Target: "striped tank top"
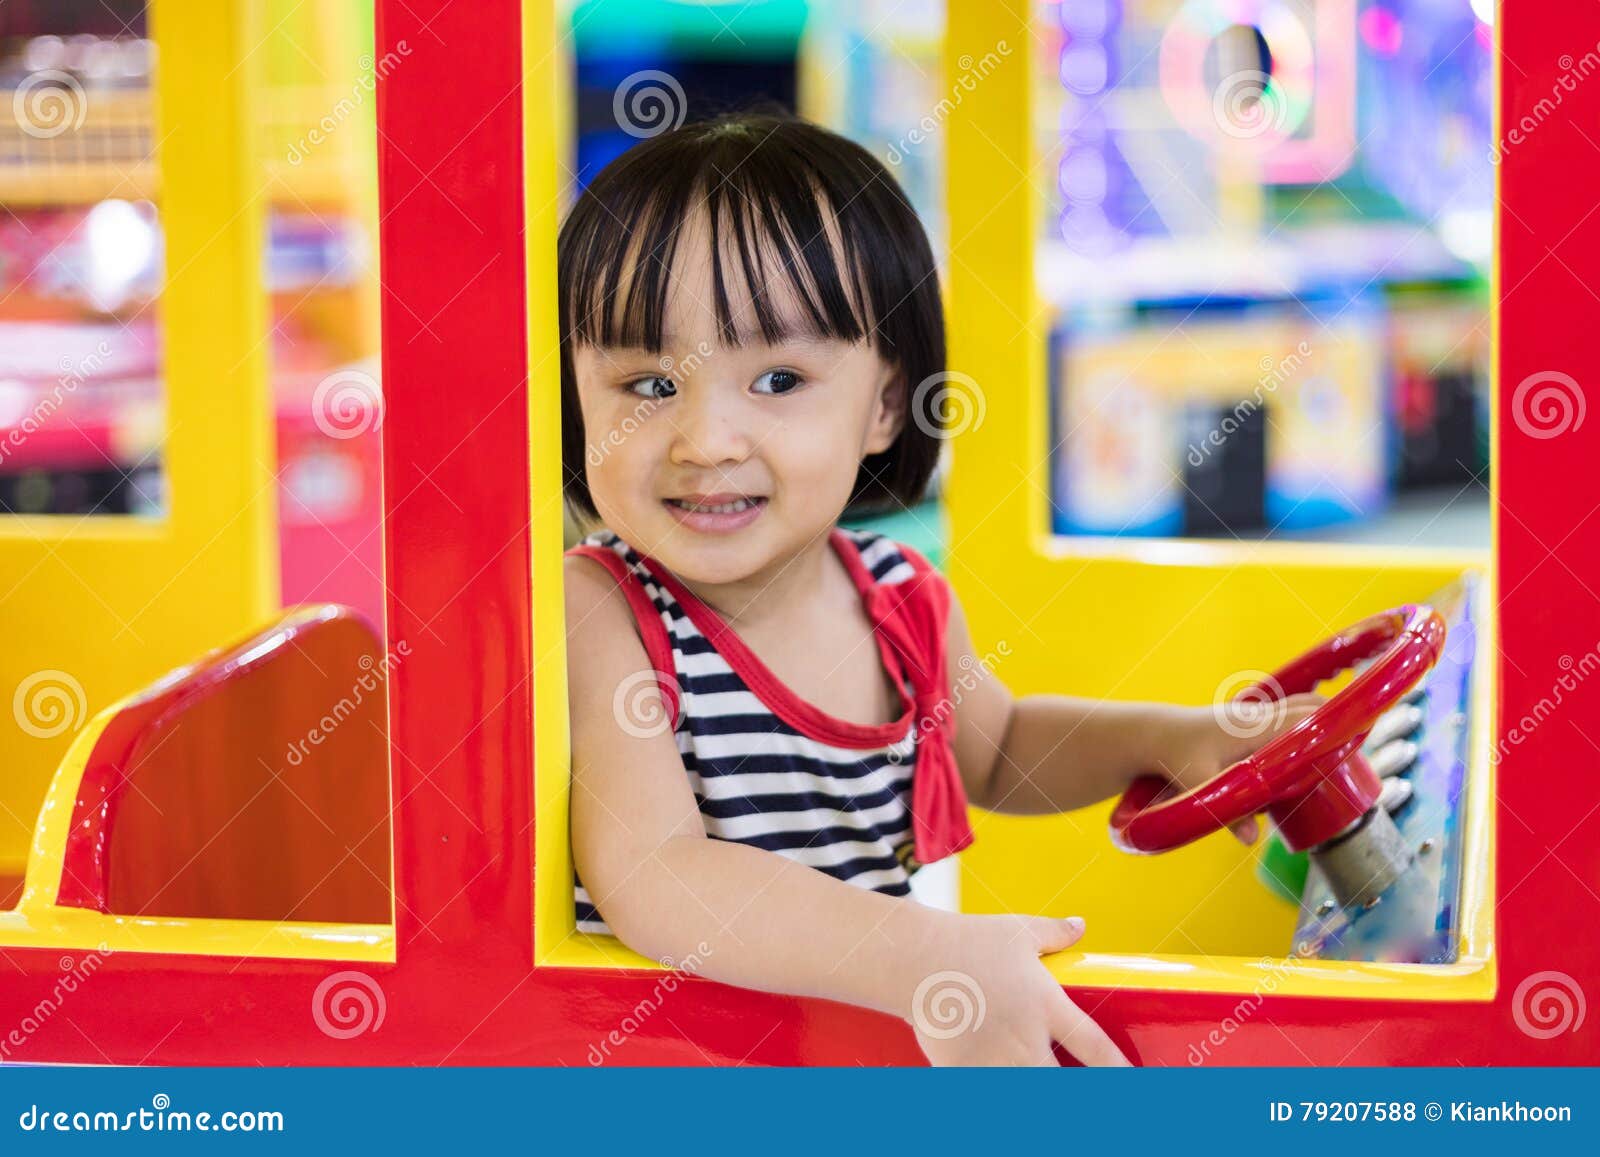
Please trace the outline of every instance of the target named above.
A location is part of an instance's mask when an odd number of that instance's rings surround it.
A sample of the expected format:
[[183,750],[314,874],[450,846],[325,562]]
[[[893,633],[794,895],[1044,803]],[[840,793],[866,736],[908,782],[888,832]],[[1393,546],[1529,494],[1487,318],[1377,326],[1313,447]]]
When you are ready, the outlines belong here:
[[[775,852],[852,884],[893,895],[907,895],[918,864],[914,856],[911,799],[917,752],[911,684],[894,651],[878,633],[880,655],[892,682],[901,689],[902,714],[894,723],[876,726],[857,724],[825,714],[781,683],[725,622],[666,571],[610,533],[602,531],[572,550],[601,564],[618,580],[634,611],[662,696],[675,720],[674,736],[708,836]],[[873,585],[944,580],[915,552],[877,534],[839,530],[833,533],[832,545],[864,597]],[[580,932],[610,934],[592,898],[579,880],[575,889],[577,925]]]

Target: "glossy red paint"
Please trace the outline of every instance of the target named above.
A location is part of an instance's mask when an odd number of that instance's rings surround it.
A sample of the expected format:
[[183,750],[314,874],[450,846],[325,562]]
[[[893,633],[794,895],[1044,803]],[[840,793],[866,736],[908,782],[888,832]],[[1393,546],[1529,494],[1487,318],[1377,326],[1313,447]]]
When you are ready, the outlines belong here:
[[385,656],[370,629],[345,608],[326,606],[292,612],[267,631],[206,656],[150,688],[110,720],[86,763],[66,844],[58,903],[117,914],[386,924],[390,915],[387,756],[383,687],[389,668],[404,656]]
[[1376,803],[1382,784],[1359,750],[1374,723],[1420,681],[1442,655],[1447,630],[1443,618],[1427,606],[1407,606],[1368,618],[1306,652],[1240,697],[1255,706],[1312,690],[1365,659],[1373,664],[1304,720],[1202,786],[1185,792],[1169,792],[1170,782],[1152,775],[1136,779],[1118,802],[1110,817],[1111,839],[1125,851],[1143,853],[1167,852],[1265,810],[1292,851],[1303,851],[1334,838],[1359,820]]
[[[659,975],[533,967],[528,502],[517,0],[378,0],[380,55],[406,40],[410,55],[381,85],[385,371],[389,386],[385,438],[389,636],[414,648],[390,686],[399,961],[392,967],[363,966],[383,986],[388,1014],[379,1032],[337,1041],[320,1032],[311,1014],[314,988],[337,967],[322,963],[115,955],[73,997],[72,1017],[53,1017],[8,1054],[13,1060],[148,1063],[914,1063],[920,1058],[906,1025],[829,1002],[769,996],[693,980],[676,988],[670,1017],[645,1017],[619,1045],[609,1036],[660,983]],[[1560,117],[1533,117],[1562,76],[1561,58],[1600,43],[1600,7],[1514,4],[1502,6],[1502,125],[1535,124],[1501,163],[1498,554],[1500,727],[1497,812],[1498,994],[1491,1003],[1383,1002],[1253,994],[1252,1015],[1239,1017],[1240,995],[1074,989],[1072,994],[1136,1060],[1148,1064],[1562,1064],[1596,1060],[1592,1031],[1539,1039],[1520,1029],[1513,994],[1532,973],[1557,970],[1598,991],[1600,942],[1593,932],[1600,874],[1600,808],[1592,807],[1594,691],[1583,687],[1561,718],[1513,731],[1579,655],[1599,645],[1600,501],[1579,484],[1600,452],[1600,425],[1590,422],[1548,439],[1513,412],[1513,388],[1533,374],[1555,370],[1588,384],[1600,382],[1587,271],[1600,268],[1600,211],[1592,192],[1600,155],[1584,126],[1600,122],[1600,84],[1564,91]],[[5,950],[11,966],[0,990],[0,1024],[16,1022],[59,978],[57,949]],[[1220,1046],[1209,1040],[1225,1020],[1233,1028]]]

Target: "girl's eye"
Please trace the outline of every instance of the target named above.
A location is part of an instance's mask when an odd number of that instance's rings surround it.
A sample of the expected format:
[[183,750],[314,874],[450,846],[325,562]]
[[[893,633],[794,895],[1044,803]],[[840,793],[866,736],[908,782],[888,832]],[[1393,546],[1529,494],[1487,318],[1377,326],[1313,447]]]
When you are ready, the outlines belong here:
[[635,394],[649,399],[660,400],[675,396],[676,392],[676,384],[670,378],[655,376],[640,379],[629,384],[628,390]]
[[765,373],[757,378],[751,389],[759,394],[782,395],[795,389],[802,383],[799,375],[791,370],[775,370]]

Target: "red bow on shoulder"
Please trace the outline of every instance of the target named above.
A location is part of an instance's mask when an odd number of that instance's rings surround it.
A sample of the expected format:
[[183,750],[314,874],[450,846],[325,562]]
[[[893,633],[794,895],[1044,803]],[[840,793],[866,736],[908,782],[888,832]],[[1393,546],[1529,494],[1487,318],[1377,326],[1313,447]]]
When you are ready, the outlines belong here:
[[954,754],[955,708],[946,676],[945,633],[950,607],[950,593],[942,577],[930,570],[902,583],[876,585],[868,592],[866,606],[872,620],[900,660],[904,674],[911,682],[914,700],[916,759],[913,782],[912,811],[915,859],[922,864],[934,863],[969,846],[975,838],[967,814],[967,798]]

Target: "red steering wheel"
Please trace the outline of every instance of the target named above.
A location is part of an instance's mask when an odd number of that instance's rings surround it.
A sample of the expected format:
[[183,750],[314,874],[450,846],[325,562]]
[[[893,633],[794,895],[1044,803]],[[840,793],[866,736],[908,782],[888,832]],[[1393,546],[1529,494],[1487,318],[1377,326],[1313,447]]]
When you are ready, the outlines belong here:
[[1443,618],[1430,607],[1408,605],[1365,619],[1298,658],[1247,693],[1270,700],[1308,691],[1356,664],[1371,659],[1371,665],[1303,721],[1198,788],[1180,793],[1162,776],[1144,776],[1134,781],[1119,801],[1110,819],[1112,841],[1122,850],[1138,853],[1164,853],[1265,810],[1292,851],[1308,850],[1335,837],[1359,820],[1376,803],[1382,783],[1361,753],[1363,741],[1378,717],[1398,703],[1440,658],[1447,633]]

